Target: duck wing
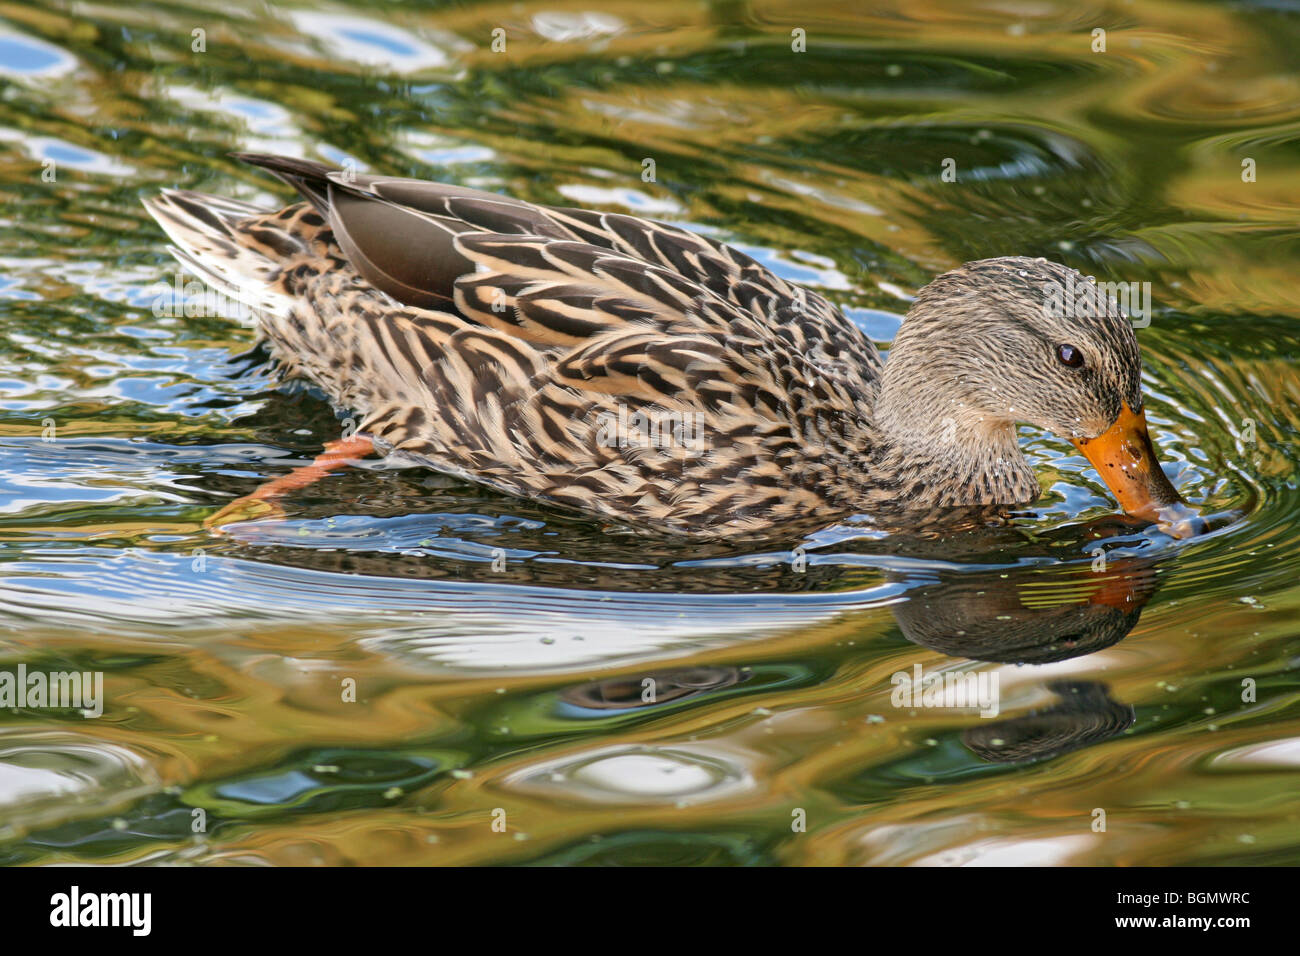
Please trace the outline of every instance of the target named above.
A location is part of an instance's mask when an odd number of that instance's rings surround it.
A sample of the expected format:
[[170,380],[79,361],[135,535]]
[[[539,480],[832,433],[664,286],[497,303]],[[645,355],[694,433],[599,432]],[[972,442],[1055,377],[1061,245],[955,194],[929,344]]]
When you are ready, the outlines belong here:
[[239,159],[267,168],[302,192],[329,220],[351,262],[371,282],[405,304],[441,306],[452,300],[456,281],[476,265],[448,240],[467,231],[578,241],[666,270],[702,287],[746,313],[766,319],[770,327],[826,372],[865,392],[875,389],[883,361],[871,341],[822,295],[789,283],[740,250],[677,226],[610,212],[540,206],[483,191],[422,180],[348,173],[316,162],[263,154],[237,153]]

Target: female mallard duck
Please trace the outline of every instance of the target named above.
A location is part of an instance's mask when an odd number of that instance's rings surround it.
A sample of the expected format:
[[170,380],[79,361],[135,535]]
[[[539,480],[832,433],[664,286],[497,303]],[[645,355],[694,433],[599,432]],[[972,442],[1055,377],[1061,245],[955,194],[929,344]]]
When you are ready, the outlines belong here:
[[275,481],[216,515],[217,523],[273,510],[272,499],[375,449],[501,490],[664,532],[709,535],[765,533],[793,519],[829,522],[855,514],[906,521],[956,507],[1028,504],[1041,489],[1017,445],[1014,424],[1027,421],[1071,440],[1097,469],[1128,513],[1157,521],[1184,506],[1159,466],[1144,420],[1138,344],[1128,321],[1112,306],[1069,319],[1045,307],[1047,290],[1079,280],[1074,271],[1044,260],[1010,257],[972,262],[938,277],[919,293],[885,363],[867,337],[824,298],[783,281],[741,252],[683,229],[619,214],[537,206],[497,195],[419,180],[350,174],[307,160],[239,153],[296,188],[306,200],[276,212],[200,193],[168,191],[145,204],[176,244],[176,257],[205,281],[254,309],[273,355],[289,372],[313,380],[336,405],[360,416],[356,435],[332,444],[316,464]]

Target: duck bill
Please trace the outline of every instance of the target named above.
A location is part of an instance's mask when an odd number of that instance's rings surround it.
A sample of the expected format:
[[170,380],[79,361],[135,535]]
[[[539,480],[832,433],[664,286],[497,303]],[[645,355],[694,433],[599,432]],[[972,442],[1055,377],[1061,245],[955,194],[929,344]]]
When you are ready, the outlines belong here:
[[1144,412],[1134,412],[1125,403],[1116,421],[1107,431],[1092,439],[1073,439],[1072,442],[1094,467],[1128,514],[1151,521],[1172,522],[1193,513],[1171,484],[1161,468],[1149,434]]

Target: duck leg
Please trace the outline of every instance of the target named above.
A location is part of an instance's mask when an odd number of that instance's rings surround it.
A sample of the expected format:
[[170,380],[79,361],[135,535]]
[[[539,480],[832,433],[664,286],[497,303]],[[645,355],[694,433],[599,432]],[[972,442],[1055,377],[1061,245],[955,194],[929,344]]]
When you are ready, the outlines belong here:
[[288,473],[267,482],[248,495],[238,498],[204,521],[205,529],[214,530],[234,522],[284,517],[284,512],[276,501],[288,493],[305,487],[352,462],[374,453],[374,445],[369,437],[354,435],[350,437],[326,443],[324,452],[315,458],[312,464],[295,468]]

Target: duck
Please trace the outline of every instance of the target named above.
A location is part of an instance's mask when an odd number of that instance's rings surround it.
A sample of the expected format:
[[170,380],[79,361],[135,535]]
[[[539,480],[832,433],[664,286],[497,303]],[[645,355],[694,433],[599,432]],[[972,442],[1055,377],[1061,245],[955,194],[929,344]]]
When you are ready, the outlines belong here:
[[1043,494],[1017,442],[1016,426],[1026,423],[1070,441],[1088,459],[1128,515],[1174,528],[1192,511],[1162,471],[1145,419],[1139,347],[1132,325],[1112,300],[1081,311],[1048,307],[1051,291],[1084,283],[1077,271],[1043,258],[1008,256],[972,261],[939,275],[918,291],[885,358],[863,331],[822,295],[787,281],[738,249],[682,227],[614,212],[539,205],[484,191],[418,179],[366,174],[305,159],[254,153],[232,154],[296,190],[297,200],[277,210],[189,190],[166,190],[143,201],[183,267],[251,311],[264,344],[285,376],[307,379],[353,424],[313,462],[278,477],[209,517],[208,527],[281,515],[291,493],[369,455],[381,455],[649,534],[718,538],[777,535],[785,527],[862,520],[897,529],[941,521],[944,515],[1027,506]]

